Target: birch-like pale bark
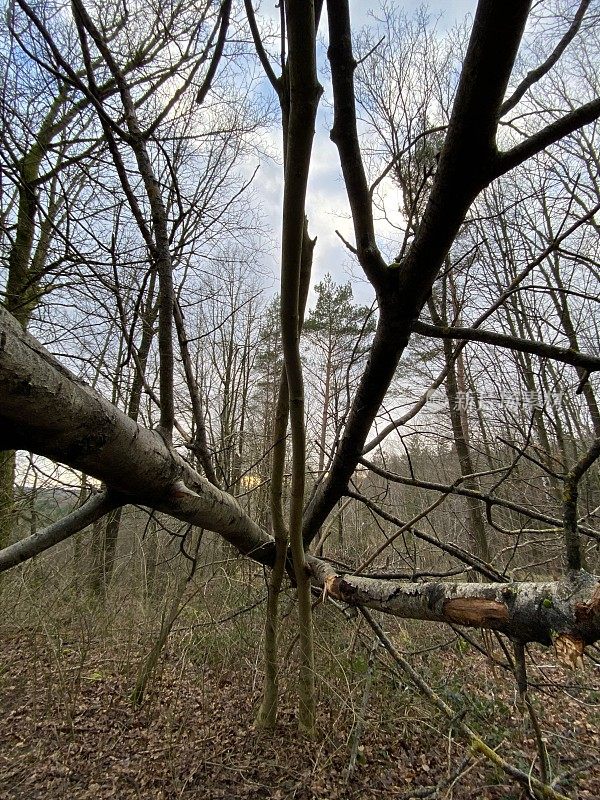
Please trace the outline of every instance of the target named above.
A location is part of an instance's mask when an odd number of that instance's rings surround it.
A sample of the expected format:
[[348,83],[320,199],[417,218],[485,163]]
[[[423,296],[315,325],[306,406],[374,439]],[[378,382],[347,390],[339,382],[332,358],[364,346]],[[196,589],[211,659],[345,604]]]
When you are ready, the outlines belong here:
[[600,623],[600,585],[598,578],[585,572],[571,572],[565,580],[550,582],[521,582],[489,584],[440,582],[414,583],[341,574],[325,561],[308,556],[309,568],[317,586],[325,588],[328,595],[349,605],[366,607],[400,617],[496,630],[518,641],[527,642],[536,641],[547,646],[561,634],[572,635],[588,645],[598,636]]

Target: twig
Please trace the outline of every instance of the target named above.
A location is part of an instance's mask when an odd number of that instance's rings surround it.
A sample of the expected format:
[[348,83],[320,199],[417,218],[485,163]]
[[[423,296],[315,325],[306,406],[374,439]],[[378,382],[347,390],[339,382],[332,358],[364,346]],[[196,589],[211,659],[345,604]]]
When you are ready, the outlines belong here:
[[548,754],[539,723],[529,694],[526,668],[525,651],[523,643],[519,642],[515,642],[513,646],[515,658],[514,670],[520,697],[529,715],[534,732],[540,765],[540,773],[541,779],[544,784],[548,784],[550,766]]
[[453,726],[467,742],[474,753],[480,753],[514,779],[525,788],[534,792],[540,797],[556,800],[570,800],[566,796],[561,794],[548,785],[518,768],[503,758],[483,741],[469,726],[456,716],[455,712],[426,682],[422,677],[396,649],[381,627],[366,609],[359,607],[360,611],[394,661],[409,677],[423,695],[428,698],[437,709],[449,719],[453,721]]
[[358,751],[364,727],[366,709],[369,702],[370,695],[373,677],[375,657],[379,646],[379,638],[375,636],[370,650],[361,706],[352,734],[352,744],[349,762],[344,774],[344,782],[348,783],[355,768]]

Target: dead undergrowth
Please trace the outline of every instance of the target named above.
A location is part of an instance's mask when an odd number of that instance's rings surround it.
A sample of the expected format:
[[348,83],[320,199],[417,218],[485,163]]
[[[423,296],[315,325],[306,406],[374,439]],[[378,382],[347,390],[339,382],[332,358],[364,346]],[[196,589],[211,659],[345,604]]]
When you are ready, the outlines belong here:
[[[288,625],[282,646],[282,704],[279,727],[273,735],[256,730],[254,724],[261,684],[262,585],[234,587],[214,579],[207,591],[190,591],[141,709],[130,701],[138,669],[155,636],[163,606],[129,602],[115,593],[105,606],[37,590],[12,595],[13,609],[1,627],[0,686],[0,800],[83,798],[140,798],[144,800],[186,798],[360,799],[427,796],[455,800],[512,800],[525,795],[490,764],[467,751],[449,724],[395,671],[382,650],[376,656],[355,768],[347,781],[345,775],[357,718],[361,715],[371,640],[369,632],[343,620],[333,607],[319,608],[316,614],[319,693],[319,732],[316,741],[308,742],[297,736],[294,707],[294,624]],[[385,620],[397,646],[437,691],[497,751],[525,771],[536,768],[535,736],[517,705],[513,678],[507,670],[445,627]],[[538,649],[530,669],[535,704],[550,757],[552,776],[563,793],[579,800],[600,798],[600,668],[589,660],[574,673],[557,666],[552,651]],[[499,663],[507,658],[498,646],[491,654]],[[472,633],[474,644],[483,645],[480,635]]]

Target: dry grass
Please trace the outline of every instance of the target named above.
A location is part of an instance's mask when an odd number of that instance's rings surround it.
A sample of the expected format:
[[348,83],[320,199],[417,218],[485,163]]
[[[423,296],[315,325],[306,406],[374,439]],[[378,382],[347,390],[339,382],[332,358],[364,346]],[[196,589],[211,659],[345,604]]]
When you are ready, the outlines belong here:
[[[319,680],[319,735],[313,743],[297,738],[294,708],[294,619],[289,613],[281,649],[283,656],[281,722],[274,736],[261,733],[253,726],[261,685],[261,639],[264,587],[261,576],[241,574],[235,565],[195,578],[143,707],[135,709],[130,700],[137,672],[155,637],[167,596],[150,604],[131,584],[117,586],[104,606],[79,593],[57,577],[48,581],[14,578],[11,590],[5,584],[3,602],[9,612],[1,629],[0,712],[3,723],[0,741],[0,800],[48,798],[247,798],[350,798],[417,797],[425,787],[440,787],[437,798],[507,800],[520,797],[520,790],[488,764],[471,758],[446,722],[393,670],[382,653],[376,663],[357,767],[348,784],[344,780],[353,728],[360,710],[370,639],[330,606],[316,612],[317,669]],[[471,647],[460,643],[447,627],[385,621],[397,644],[435,688],[489,743],[522,769],[530,770],[536,754],[532,732],[516,705],[513,677]],[[600,746],[600,670],[590,661],[575,674],[556,666],[552,652],[540,649],[533,655],[540,666],[530,668],[531,681],[540,685],[534,696],[555,776],[568,774],[561,782],[562,790],[575,799],[594,800],[600,793]]]

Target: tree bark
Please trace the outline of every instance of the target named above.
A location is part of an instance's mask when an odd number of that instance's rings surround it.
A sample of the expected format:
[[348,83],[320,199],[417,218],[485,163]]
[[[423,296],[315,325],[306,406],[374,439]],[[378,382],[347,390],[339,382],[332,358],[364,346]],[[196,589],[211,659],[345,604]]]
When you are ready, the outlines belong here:
[[590,644],[600,635],[600,583],[596,577],[584,572],[571,572],[565,580],[559,582],[488,584],[437,582],[418,583],[358,577],[339,573],[327,562],[308,556],[308,563],[316,585],[325,587],[327,594],[350,605],[361,606],[401,617],[497,630],[520,642],[538,642],[548,646],[559,636],[569,636],[583,644]]
[[159,509],[176,509],[178,518],[219,533],[243,553],[254,553],[259,561],[271,554],[271,539],[245,513],[233,497],[215,487],[197,473],[174,451],[166,446],[158,434],[139,425],[82,382],[78,381],[17,324],[7,311],[0,308],[0,447],[30,450],[82,471],[104,482],[113,489],[124,494],[124,500]]

